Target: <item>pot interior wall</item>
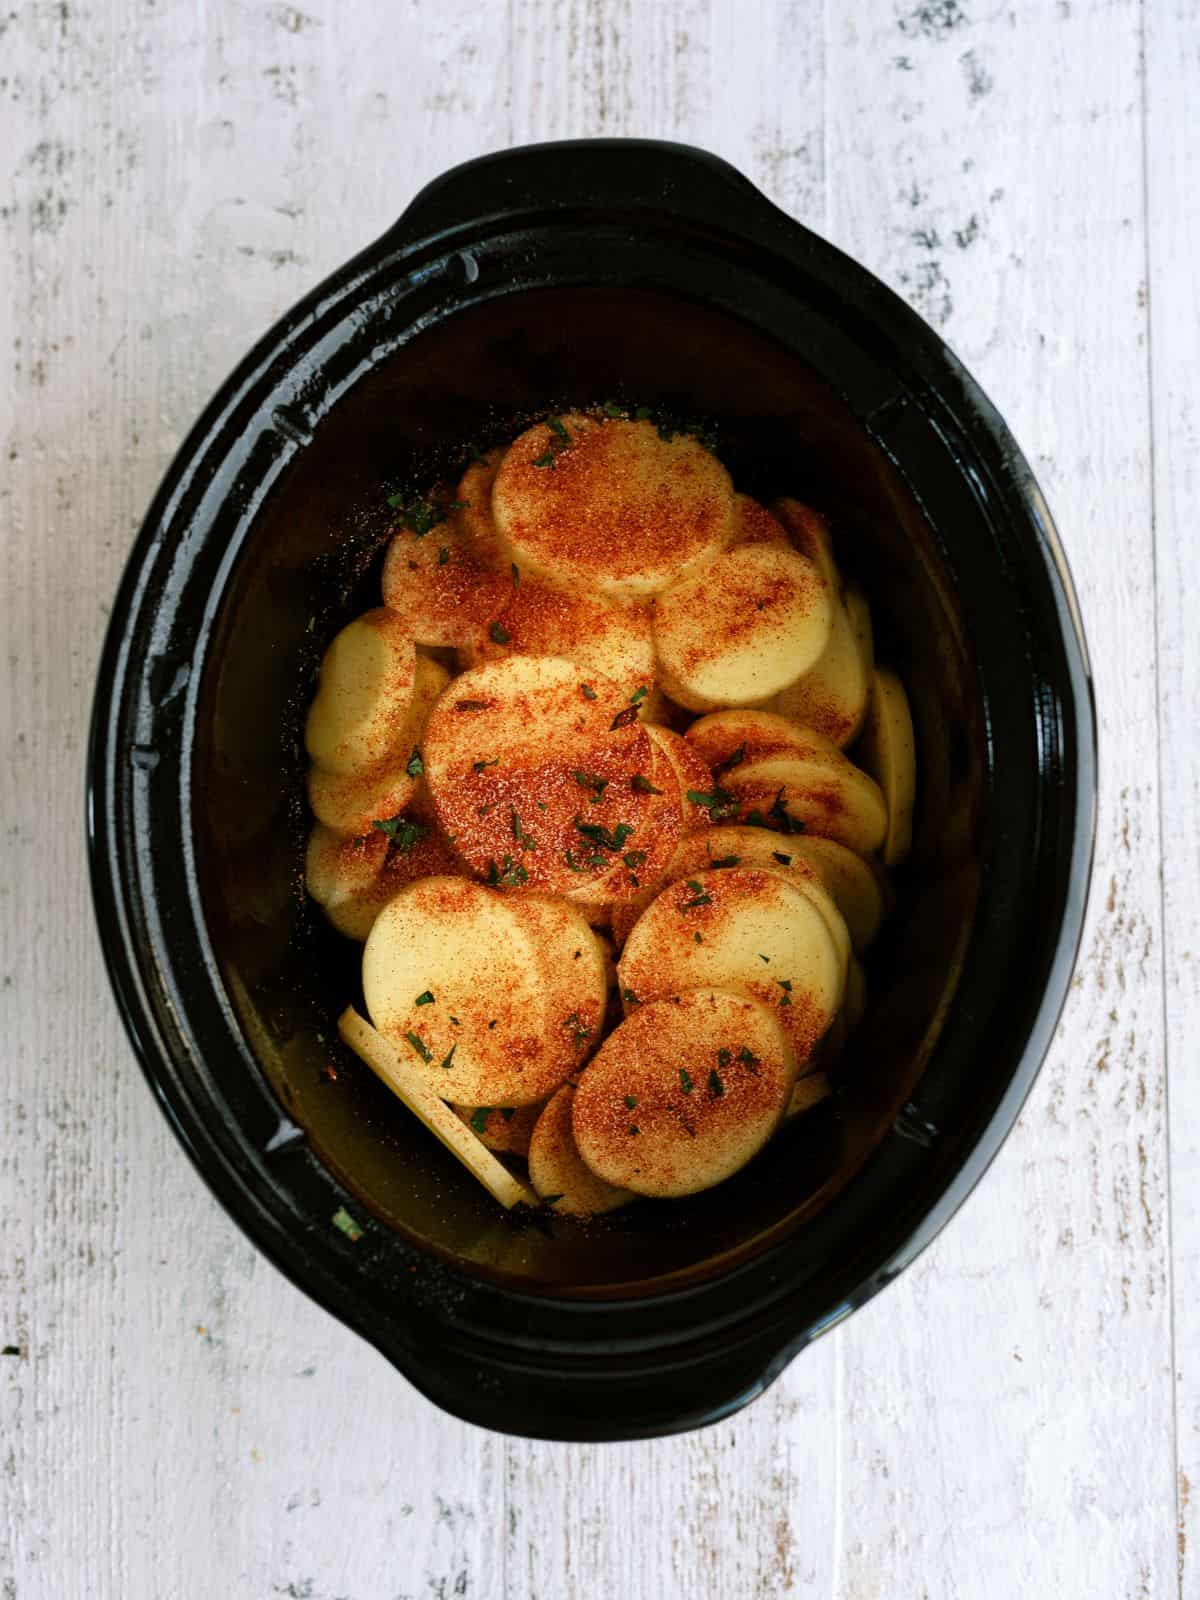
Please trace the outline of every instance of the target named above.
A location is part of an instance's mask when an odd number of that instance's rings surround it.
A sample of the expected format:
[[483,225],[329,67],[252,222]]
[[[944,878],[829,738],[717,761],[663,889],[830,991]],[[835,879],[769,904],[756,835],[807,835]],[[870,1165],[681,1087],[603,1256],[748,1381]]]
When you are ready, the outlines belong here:
[[[653,292],[576,289],[511,292],[430,326],[364,376],[337,405],[276,487],[225,596],[202,693],[193,803],[209,927],[230,994],[269,1081],[317,1155],[373,1213],[410,1239],[456,1261],[542,1289],[593,1292],[661,1283],[664,1274],[708,1272],[802,1224],[859,1170],[912,1092],[955,986],[975,904],[986,770],[983,730],[964,628],[936,539],[887,459],[829,388],[789,352],[728,317]],[[389,491],[419,485],[462,462],[465,440],[486,444],[510,436],[528,416],[612,397],[712,421],[738,488],[763,498],[795,493],[833,516],[839,562],[870,594],[879,659],[897,667],[909,688],[916,724],[920,784],[913,860],[896,878],[896,911],[866,962],[870,1007],[842,1062],[837,1101],[799,1120],[733,1181],[685,1203],[642,1204],[591,1225],[505,1215],[335,1038],[335,1016],[358,997],[359,948],[335,935],[304,896],[303,717],[322,650],[342,623],[377,600]]]

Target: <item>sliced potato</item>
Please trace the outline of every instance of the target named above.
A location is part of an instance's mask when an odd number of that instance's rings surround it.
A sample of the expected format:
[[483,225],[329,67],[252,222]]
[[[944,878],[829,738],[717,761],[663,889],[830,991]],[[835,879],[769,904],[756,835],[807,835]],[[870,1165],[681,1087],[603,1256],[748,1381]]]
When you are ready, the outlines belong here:
[[869,605],[861,590],[851,586],[842,605],[835,610],[829,641],[818,662],[803,676],[775,696],[770,705],[773,710],[820,731],[844,749],[857,736],[866,713],[873,665],[873,645]]
[[792,546],[811,561],[827,584],[835,598],[840,595],[841,583],[834,557],[832,540],[827,519],[822,515],[794,498],[782,497],[771,503],[770,512],[781,527]]
[[717,458],[687,435],[664,440],[652,423],[569,415],[532,427],[514,441],[501,464],[493,487],[492,508],[500,535],[520,570],[621,598],[634,599],[655,594],[721,550],[735,535],[733,491],[728,474]]
[[604,945],[577,909],[560,897],[523,894],[510,897],[508,907],[529,936],[540,964],[547,1017],[545,1049],[559,1059],[559,1082],[578,1069],[598,1044],[608,996],[608,972]]
[[419,653],[415,659],[414,687],[403,732],[396,738],[397,754],[381,766],[345,773],[330,772],[319,766],[311,767],[308,776],[308,800],[319,821],[345,837],[357,837],[369,831],[375,821],[395,817],[418,801],[424,787],[412,758],[419,750],[431,707],[450,680],[448,671],[439,663]]
[[835,840],[811,834],[789,836],[785,841],[775,840],[775,848],[790,859],[807,862],[818,874],[837,905],[847,925],[854,950],[861,951],[869,947],[877,935],[886,911],[885,895],[878,869],[855,852]]
[[654,643],[664,690],[680,704],[698,711],[765,702],[801,678],[821,658],[829,642],[834,611],[833,596],[813,565],[803,556],[784,545],[763,542],[735,545],[657,596],[653,619]]
[[345,839],[318,822],[310,833],[305,862],[305,879],[308,892],[321,907],[331,924],[347,937],[360,941],[365,940],[379,909],[375,892],[389,849],[388,839],[379,831],[359,838]]
[[785,1121],[790,1121],[797,1116],[830,1098],[832,1091],[828,1078],[822,1072],[815,1072],[798,1079],[793,1087],[785,1115]]
[[610,1035],[582,1076],[574,1095],[572,1121],[576,1145],[586,1165],[607,1183],[648,1196],[679,1197],[709,1188],[732,1175],[756,1155],[779,1125],[793,1085],[796,1062],[778,1012],[736,993],[705,987],[638,1008]]
[[494,544],[478,536],[462,519],[472,513],[454,512],[421,536],[404,527],[393,536],[383,565],[382,588],[384,603],[400,617],[407,632],[418,644],[433,647],[466,647],[482,639],[508,600],[512,587],[507,565],[497,567]]
[[488,568],[500,570],[503,564],[502,548],[492,512],[492,492],[497,471],[505,453],[504,447],[492,450],[467,468],[458,485],[454,498],[455,504],[449,518],[452,525],[465,539],[475,556]]
[[542,1110],[533,1131],[528,1150],[529,1175],[535,1191],[542,1202],[559,1215],[586,1216],[599,1215],[621,1207],[638,1198],[632,1191],[613,1186],[599,1177],[583,1162],[575,1143],[572,1124],[572,1105],[576,1089],[565,1083]]
[[888,816],[882,794],[874,780],[843,756],[836,763],[825,756],[819,761],[805,761],[789,755],[744,763],[722,778],[723,787],[740,802],[742,819],[784,829],[798,822],[803,830],[835,839],[864,855],[876,851],[884,839]]
[[777,1010],[798,1061],[806,1061],[842,1004],[846,972],[844,956],[824,914],[809,896],[778,872],[742,867],[700,871],[663,889],[643,913],[626,940],[617,973],[627,1012],[650,1000],[675,996],[687,990],[712,986],[743,995]]
[[411,635],[397,613],[379,607],[350,622],[333,640],[322,659],[319,686],[306,719],[305,742],[311,760],[329,772],[345,774],[380,766],[399,753],[415,684],[416,658]]
[[[639,898],[647,887],[661,882],[676,849],[682,830],[681,816],[683,805],[674,768],[661,742],[650,737],[649,789],[635,790],[633,777],[629,781],[629,792],[646,802],[636,832],[628,837],[609,871],[599,878],[579,880],[568,892],[568,897],[582,907],[602,904],[611,910],[630,899]],[[588,804],[581,825],[592,827],[594,806]],[[612,803],[621,806],[620,789]],[[642,724],[648,736],[652,725]],[[581,823],[575,822],[577,835]]]
[[456,679],[440,699],[429,721],[423,747],[428,786],[441,824],[455,848],[477,874],[502,886],[575,893],[605,878],[604,899],[612,898],[612,878],[629,852],[656,851],[666,864],[675,842],[657,843],[661,830],[679,827],[677,804],[666,814],[657,796],[634,785],[652,772],[656,751],[637,716],[641,696],[607,679],[584,679],[572,663],[559,659],[516,656],[475,668]]
[[[779,836],[769,830],[742,826],[721,826],[681,840],[663,882],[675,882],[706,870],[724,870],[743,867],[779,873],[806,895],[824,916],[844,967],[851,961],[851,936],[836,901],[816,868],[793,851],[781,849]],[[649,889],[641,899],[614,908],[613,936],[622,945],[640,915],[658,892],[658,887]]]
[[532,939],[503,896],[467,880],[444,877],[422,879],[399,892],[378,914],[364,948],[362,976],[364,996],[372,1019],[379,1031],[412,1056],[414,1065],[439,1096],[457,1104],[519,1106],[543,1101],[565,1076],[558,1040],[549,1040],[548,1006],[542,962]]
[[685,738],[668,728],[649,722],[645,726],[648,734],[659,747],[672,769],[679,789],[683,834],[711,828],[713,821],[713,806],[691,796],[711,797],[715,785],[711,770]]
[[628,693],[639,687],[649,690],[654,675],[654,656],[649,609],[644,605],[617,602],[576,589],[559,588],[537,578],[521,578],[510,586],[509,596],[490,629],[458,654],[464,668],[511,655],[554,656],[573,662],[582,677],[603,676],[625,685]]
[[879,783],[887,805],[888,819],[882,854],[885,865],[894,865],[904,860],[911,850],[916,783],[915,742],[912,718],[906,693],[898,676],[888,668],[876,668],[873,674],[870,701],[862,735],[856,754],[861,764]]
[[518,1204],[535,1205],[535,1197],[482,1143],[393,1044],[350,1007],[339,1018],[338,1029],[342,1039],[489,1191],[507,1210]]
[[747,495],[737,493],[735,497],[736,541],[741,544],[758,543],[785,546],[789,544],[787,532],[777,518],[764,506]]
[[818,731],[806,728],[792,719],[771,711],[749,708],[739,708],[710,713],[692,723],[685,736],[689,744],[720,780],[744,763],[778,755],[793,755],[805,760],[817,760],[827,755],[836,763],[839,748]]
[[494,1152],[527,1157],[533,1129],[543,1109],[541,1104],[515,1108],[481,1107],[453,1107],[457,1114],[477,1136],[486,1148]]

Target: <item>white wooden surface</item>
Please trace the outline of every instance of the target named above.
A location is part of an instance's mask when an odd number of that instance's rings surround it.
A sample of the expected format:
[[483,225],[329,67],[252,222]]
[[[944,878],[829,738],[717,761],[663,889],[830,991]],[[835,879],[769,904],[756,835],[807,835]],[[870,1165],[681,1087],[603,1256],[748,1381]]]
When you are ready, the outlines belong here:
[[[837,1600],[1200,1596],[1200,743],[1200,607],[1194,555],[1199,517],[1200,0],[507,0],[302,0],[6,0],[0,11],[0,518],[4,689],[0,703],[0,1343],[0,1471],[0,1600],[290,1596],[297,1600],[566,1600],[821,1595]],[[121,562],[154,484],[201,404],[253,337],[308,286],[387,225],[421,183],[455,161],[507,143],[584,134],[650,134],[706,143],[895,286],[943,331],[995,397],[1038,469],[1069,547],[1093,646],[1102,718],[1103,792],[1094,897],[1082,962],[1054,1051],[1014,1136],[962,1215],[904,1279],[799,1361],[756,1407],[703,1434],[642,1446],[584,1448],[502,1440],[438,1415],[361,1343],[287,1286],[220,1214],[172,1141],[131,1060],[100,970],[84,875],[80,777],[91,674]]]

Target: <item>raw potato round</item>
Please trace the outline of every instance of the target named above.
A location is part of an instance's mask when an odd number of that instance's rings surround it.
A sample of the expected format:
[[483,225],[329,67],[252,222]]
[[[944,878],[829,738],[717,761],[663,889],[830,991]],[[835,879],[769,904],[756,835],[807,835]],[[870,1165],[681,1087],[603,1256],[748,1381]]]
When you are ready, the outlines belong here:
[[[827,921],[844,966],[849,963],[851,948],[850,934],[836,901],[825,885],[818,870],[790,848],[794,841],[788,839],[785,850],[779,837],[769,830],[738,826],[720,826],[681,841],[664,880],[672,883],[704,871],[745,867],[779,873],[813,901]],[[655,888],[636,901],[614,908],[613,936],[623,944],[641,913],[659,891]]]
[[782,497],[771,503],[770,513],[792,546],[811,561],[827,584],[834,598],[840,596],[841,584],[833,553],[833,547],[827,519],[813,509],[790,497]]
[[529,1176],[536,1193],[558,1215],[587,1216],[599,1215],[626,1205],[638,1197],[632,1192],[604,1182],[585,1165],[575,1144],[572,1126],[572,1107],[575,1091],[570,1085],[563,1085],[543,1109],[534,1128],[528,1150]]
[[305,876],[307,891],[321,907],[331,924],[341,933],[360,942],[366,938],[378,912],[377,886],[388,852],[388,840],[379,831],[356,839],[345,839],[318,822],[310,834],[306,853]]
[[474,1107],[454,1107],[455,1111],[490,1151],[525,1157],[528,1153],[532,1132],[543,1108],[541,1104],[516,1108]]
[[[456,1104],[519,1106],[544,1100],[563,1078],[557,1040],[548,1047],[548,1010],[543,968],[537,948],[503,896],[466,880],[438,876],[415,882],[389,901],[377,917],[364,948],[362,976],[364,996],[375,1027],[401,1049],[407,1049],[439,1096]],[[418,1006],[417,999],[428,991],[434,999]]]
[[792,1089],[795,1067],[793,1053],[775,1012],[744,997],[711,987],[638,1008],[611,1034],[583,1075],[575,1092],[572,1117],[576,1145],[587,1166],[606,1182],[647,1196],[680,1197],[715,1186],[743,1167],[765,1144],[779,1124]]
[[598,879],[607,880],[602,899],[612,897],[630,874],[622,864],[624,854],[643,851],[666,866],[679,833],[678,805],[665,809],[659,797],[634,789],[632,779],[652,773],[656,750],[638,719],[639,700],[609,679],[583,679],[574,664],[560,659],[513,656],[463,673],[442,695],[428,723],[423,750],[429,790],[440,821],[456,850],[479,876],[507,887],[562,893],[586,890]]
[[500,535],[521,571],[629,599],[653,595],[719,552],[735,535],[733,491],[729,475],[718,459],[689,436],[664,440],[652,423],[564,415],[552,426],[539,423],[520,436],[506,453],[493,486],[492,507]]
[[915,739],[911,714],[906,693],[898,676],[888,668],[877,668],[874,672],[867,716],[857,753],[864,768],[875,777],[884,794],[888,813],[887,831],[882,850],[883,862],[890,866],[903,861],[911,851],[916,782]]
[[828,1079],[823,1073],[815,1072],[797,1080],[793,1088],[784,1119],[789,1122],[797,1116],[830,1098],[832,1090]]
[[729,549],[693,574],[675,583],[655,600],[654,641],[664,690],[677,702],[697,712],[769,700],[809,671],[827,648],[835,608],[828,587],[807,559],[785,546],[753,542]]
[[789,543],[787,532],[774,515],[765,507],[750,497],[739,493],[735,498],[736,540],[739,544],[763,543],[787,547]]
[[364,614],[343,628],[328,647],[321,664],[319,686],[307,717],[305,739],[310,760],[330,772],[344,774],[380,766],[398,753],[407,725],[407,714],[414,688],[416,661],[412,639],[401,618],[385,607]]
[[776,755],[793,755],[803,760],[819,760],[826,757],[835,765],[842,759],[839,747],[824,735],[777,713],[758,709],[732,709],[712,713],[694,721],[685,734],[687,741],[720,780],[745,763]]
[[472,513],[448,512],[446,518],[421,536],[403,528],[394,535],[383,565],[382,590],[385,604],[401,618],[408,635],[420,644],[432,647],[467,647],[483,638],[507,601],[511,590],[510,573],[496,564],[495,540],[478,537],[462,519]]
[[806,1061],[842,1005],[846,963],[821,908],[779,872],[739,867],[700,871],[665,888],[645,910],[626,941],[617,972],[627,1014],[645,1002],[708,986],[726,989],[759,1002],[777,1012],[798,1061]]
[[625,604],[576,590],[554,587],[544,581],[522,576],[515,585],[510,582],[508,598],[490,629],[473,644],[459,652],[462,666],[470,667],[509,655],[555,656],[573,662],[582,678],[606,677],[624,685],[630,694],[637,686],[649,689],[653,681],[654,656],[649,609],[644,605]]
[[886,910],[884,890],[877,869],[855,852],[835,840],[810,834],[793,835],[782,841],[775,839],[775,848],[799,861],[807,862],[817,873],[837,905],[846,923],[854,951],[861,951],[869,947],[878,934]]
[[468,467],[461,478],[454,496],[455,508],[449,517],[452,527],[463,537],[474,554],[486,566],[499,570],[503,563],[502,551],[492,512],[491,499],[495,477],[505,452],[503,448],[496,448]]
[[870,854],[882,845],[887,825],[887,811],[883,796],[874,780],[843,756],[835,763],[828,760],[805,761],[789,755],[742,764],[722,779],[723,787],[740,801],[742,819],[782,828],[784,815],[800,823],[804,831],[832,838],[861,854]]
[[771,709],[823,733],[843,749],[856,738],[866,713],[873,665],[873,640],[868,602],[860,590],[851,586],[842,605],[836,608],[828,646],[809,673],[773,697]]
[[658,746],[672,768],[680,792],[681,822],[685,834],[711,827],[713,822],[712,808],[689,798],[689,794],[711,795],[714,786],[713,775],[710,769],[684,737],[667,728],[649,722],[645,724],[648,735]]
[[410,808],[424,788],[420,778],[408,775],[407,767],[413,752],[419,749],[432,705],[449,682],[449,672],[439,663],[418,653],[415,660],[415,679],[405,730],[397,740],[397,755],[381,767],[350,773],[333,773],[314,765],[308,773],[308,799],[318,820],[345,837],[356,837],[369,831],[376,820],[387,820]]
[[605,949],[580,912],[561,898],[541,895],[512,895],[507,905],[531,940],[538,955],[547,1014],[546,1048],[560,1063],[559,1082],[577,1069],[597,1045],[607,1003],[608,971]]

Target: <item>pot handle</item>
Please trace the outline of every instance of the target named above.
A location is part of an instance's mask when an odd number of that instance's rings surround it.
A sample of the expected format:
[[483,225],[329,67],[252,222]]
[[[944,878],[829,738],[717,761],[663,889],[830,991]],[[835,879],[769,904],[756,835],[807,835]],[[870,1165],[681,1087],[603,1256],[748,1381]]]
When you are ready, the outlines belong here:
[[775,236],[778,222],[796,225],[731,164],[705,150],[680,143],[640,139],[582,139],[521,146],[476,158],[447,171],[420,191],[385,237],[391,242],[408,243],[478,225],[484,218],[526,217],[531,213],[599,209],[608,213],[665,212],[759,237],[765,242]]

